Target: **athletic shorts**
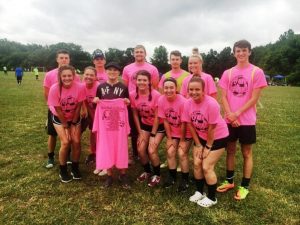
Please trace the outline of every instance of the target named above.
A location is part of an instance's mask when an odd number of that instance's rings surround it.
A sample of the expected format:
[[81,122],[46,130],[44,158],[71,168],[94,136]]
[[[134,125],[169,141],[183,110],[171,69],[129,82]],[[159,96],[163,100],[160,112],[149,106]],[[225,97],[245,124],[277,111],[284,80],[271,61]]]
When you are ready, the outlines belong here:
[[[52,119],[53,124],[59,125],[63,125],[62,124],[58,117],[54,115],[53,114]],[[80,125],[81,123],[81,119],[79,118],[75,125]],[[67,121],[68,126],[71,126],[72,125],[72,121]]]
[[242,125],[238,127],[232,127],[232,125],[231,124],[227,124],[229,132],[229,137],[228,141],[231,142],[233,142],[239,140],[239,143],[244,144],[252,144],[256,143],[256,126],[254,125]]
[[89,116],[85,118],[81,118],[81,133],[83,133],[88,127],[90,131],[91,129],[92,131],[93,125],[93,121]]
[[53,125],[52,118],[53,115],[51,111],[48,109],[48,113],[47,124],[47,134],[53,136],[57,136],[57,133]]
[[[185,140],[186,142],[194,140],[191,138],[185,138]],[[180,138],[176,137],[172,137],[172,139],[180,141]]]
[[[224,137],[226,138],[222,138],[214,140],[213,144],[210,150],[211,151],[218,150],[226,147],[228,142],[228,137]],[[207,141],[198,136],[199,139],[202,146],[205,146],[207,142]]]
[[[143,130],[151,133],[152,129],[153,126],[147,125],[141,122],[141,129]],[[157,131],[157,133],[165,133],[165,131],[164,124],[159,124]]]

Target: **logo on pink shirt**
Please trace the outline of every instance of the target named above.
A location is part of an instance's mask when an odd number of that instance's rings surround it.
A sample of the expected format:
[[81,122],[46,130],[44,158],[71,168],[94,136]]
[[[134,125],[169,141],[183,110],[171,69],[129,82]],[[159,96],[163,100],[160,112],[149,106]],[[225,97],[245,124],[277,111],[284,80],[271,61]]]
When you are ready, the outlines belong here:
[[61,100],[62,111],[67,112],[65,113],[69,113],[74,111],[76,107],[76,99],[74,97],[70,96],[68,96],[68,97]]
[[197,131],[198,130],[200,132],[207,132],[208,130],[208,121],[200,111],[194,111],[193,113],[192,111],[191,117],[191,121]]
[[180,116],[179,118],[178,112],[177,112],[172,108],[168,108],[167,110],[166,108],[165,115],[167,120],[171,126],[175,127],[179,127],[181,123],[180,120]]
[[154,109],[153,109],[148,105],[145,103],[141,103],[139,104],[138,104],[137,108],[139,111],[140,116],[144,118],[153,118],[155,117],[155,113]]
[[248,82],[242,75],[238,75],[233,79],[231,83],[231,87],[230,90],[232,91],[233,95],[237,97],[241,97],[245,96],[248,91]]

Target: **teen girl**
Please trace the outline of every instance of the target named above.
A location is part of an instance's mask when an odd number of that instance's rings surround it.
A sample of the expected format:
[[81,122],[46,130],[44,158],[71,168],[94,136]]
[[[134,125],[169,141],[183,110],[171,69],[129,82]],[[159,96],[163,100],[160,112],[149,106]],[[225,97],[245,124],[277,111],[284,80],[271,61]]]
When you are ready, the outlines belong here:
[[[220,106],[214,98],[205,94],[205,82],[199,77],[193,77],[190,81],[188,87],[190,99],[188,99],[184,106],[184,110],[182,120],[186,122],[191,132],[194,142],[193,154],[194,166],[194,173],[196,188],[197,189],[194,195],[189,198],[190,201],[194,202],[203,207],[209,207],[214,205],[218,202],[215,196],[217,181],[217,177],[215,173],[214,168],[224,151],[227,143],[228,130],[225,122],[222,118],[220,112]],[[206,182],[208,189],[208,195],[206,196],[203,191],[204,185]]]
[[82,117],[86,118],[87,126],[89,127],[90,131],[90,152],[86,159],[86,164],[88,164],[95,163],[96,159],[96,137],[95,133],[92,132],[93,124],[95,114],[96,104],[92,102],[95,96],[96,96],[97,88],[100,83],[97,80],[97,72],[95,68],[91,66],[89,66],[84,69],[83,80],[83,81],[85,85],[85,98],[83,106],[84,110],[82,110],[83,112],[81,113]]
[[167,188],[175,184],[176,180],[177,167],[176,162],[176,155],[178,151],[180,165],[182,176],[181,181],[178,187],[179,192],[185,191],[189,185],[189,164],[188,151],[190,147],[192,139],[189,132],[189,138],[187,138],[186,131],[186,123],[182,123],[181,118],[186,100],[184,97],[176,92],[177,88],[177,83],[174,78],[170,77],[165,79],[163,83],[163,89],[164,95],[159,98],[158,105],[158,116],[164,120],[164,125],[166,132],[167,139],[166,143],[167,157],[167,162],[169,169],[169,174],[168,178],[164,183],[164,187]]
[[[82,177],[79,168],[79,163],[81,148],[80,143],[81,131],[80,112],[82,103],[85,99],[84,90],[84,86],[80,83],[74,81],[75,75],[75,70],[73,66],[65,65],[58,68],[58,83],[54,84],[49,90],[48,103],[50,109],[53,114],[52,121],[55,129],[60,139],[61,144],[59,152],[60,174],[61,181],[65,183],[69,182],[73,179],[81,179]],[[68,172],[67,165],[67,157],[70,144],[72,147],[72,161],[71,177]]]
[[[141,70],[136,72],[136,90],[130,93],[130,99],[133,112],[134,121],[138,132],[138,151],[141,162],[144,168],[144,172],[136,179],[141,182],[148,181],[148,187],[154,187],[160,183],[160,161],[158,153],[158,148],[164,136],[164,128],[163,123],[160,123],[158,116],[158,110],[157,106],[160,95],[158,91],[151,89],[151,74],[145,70]],[[153,168],[153,176],[151,176],[151,172],[150,161]]]

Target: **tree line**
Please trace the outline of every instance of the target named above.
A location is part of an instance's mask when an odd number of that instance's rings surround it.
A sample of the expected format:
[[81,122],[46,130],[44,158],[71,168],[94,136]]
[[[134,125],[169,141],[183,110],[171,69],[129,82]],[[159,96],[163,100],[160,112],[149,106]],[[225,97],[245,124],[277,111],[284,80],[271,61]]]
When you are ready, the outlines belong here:
[[[92,64],[92,57],[90,53],[83,50],[81,46],[73,43],[65,43],[63,42],[51,45],[44,46],[36,44],[23,44],[5,39],[0,39],[0,64],[1,68],[5,66],[10,69],[19,66],[26,68],[30,68],[34,66],[44,67],[48,70],[56,67],[55,54],[58,49],[65,49],[69,51],[71,55],[71,64],[76,66],[77,69],[81,70],[85,67]],[[295,33],[290,29],[282,34],[275,43],[270,43],[264,46],[253,47],[250,61],[264,70],[267,75],[274,76],[278,74],[287,76],[288,83],[294,85],[300,85],[300,35]],[[225,47],[222,51],[218,52],[212,49],[206,53],[201,53],[204,62],[203,67],[204,71],[216,77],[220,77],[225,70],[235,65],[235,59],[233,55],[231,47]],[[123,67],[128,64],[134,62],[133,52],[134,48],[130,47],[125,50],[121,50],[116,48],[109,48],[105,53],[106,61],[116,61]],[[150,62],[157,67],[160,73],[166,73],[170,68],[168,62],[169,54],[167,50],[164,46],[159,46],[154,49],[153,55],[150,59]],[[187,70],[188,56],[183,56],[183,61],[182,68]]]

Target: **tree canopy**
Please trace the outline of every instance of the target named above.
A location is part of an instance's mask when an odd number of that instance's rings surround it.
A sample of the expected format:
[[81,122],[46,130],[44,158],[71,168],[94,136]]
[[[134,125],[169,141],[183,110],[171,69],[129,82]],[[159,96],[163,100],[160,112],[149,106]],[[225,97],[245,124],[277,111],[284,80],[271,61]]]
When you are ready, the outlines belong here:
[[[23,44],[5,39],[0,39],[0,63],[1,69],[5,66],[10,69],[19,66],[30,68],[34,66],[45,67],[51,69],[56,67],[55,54],[58,49],[65,49],[69,51],[71,56],[71,64],[78,69],[83,70],[85,66],[92,65],[92,59],[91,54],[83,50],[82,47],[73,43],[67,43],[61,42],[56,44],[43,46],[36,44]],[[296,34],[290,29],[282,34],[274,44],[270,43],[264,46],[253,47],[250,61],[264,70],[264,72],[272,77],[278,74],[287,76],[288,84],[296,85],[300,85],[300,34]],[[207,53],[201,53],[204,62],[203,67],[204,71],[214,76],[220,77],[225,69],[232,67],[235,63],[235,59],[233,55],[231,47],[226,46],[220,53],[212,49]],[[133,52],[133,48],[130,47],[125,50],[121,50],[114,48],[109,48],[105,53],[106,61],[116,61],[123,67],[134,61]],[[155,48],[153,56],[150,59],[151,63],[157,67],[160,73],[166,73],[170,68],[168,61],[169,56],[166,47],[161,46]],[[188,56],[183,56],[182,68],[187,70]]]

